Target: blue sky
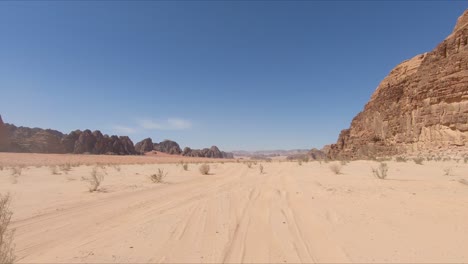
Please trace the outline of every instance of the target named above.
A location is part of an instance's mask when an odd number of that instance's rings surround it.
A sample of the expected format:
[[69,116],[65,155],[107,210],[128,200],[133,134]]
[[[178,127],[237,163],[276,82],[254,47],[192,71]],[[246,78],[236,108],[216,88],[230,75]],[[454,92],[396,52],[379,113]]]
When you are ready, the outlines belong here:
[[144,1],[1,1],[0,9],[0,113],[6,122],[25,126],[51,128],[66,132],[77,129],[98,129],[108,134],[129,135],[135,142],[150,136],[155,141],[172,138],[181,145],[198,148],[216,145],[225,150],[249,150],[311,148],[335,142],[340,130],[348,127],[353,117],[362,109],[381,80],[401,61],[431,50],[451,32],[458,17],[468,6],[464,1]]

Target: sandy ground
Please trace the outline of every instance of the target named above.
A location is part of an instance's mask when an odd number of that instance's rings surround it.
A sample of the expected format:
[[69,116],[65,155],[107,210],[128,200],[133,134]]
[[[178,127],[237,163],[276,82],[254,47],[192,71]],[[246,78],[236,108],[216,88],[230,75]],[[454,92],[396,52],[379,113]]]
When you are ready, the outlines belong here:
[[[294,162],[281,162],[262,163],[265,172],[261,175],[257,164],[250,169],[244,164],[235,162],[211,164],[211,175],[200,175],[197,164],[190,164],[187,172],[177,164],[141,164],[99,167],[99,173],[105,176],[100,192],[90,193],[85,178],[89,176],[93,167],[83,165],[54,176],[49,167],[25,167],[20,176],[13,177],[8,167],[0,171],[0,193],[10,192],[13,201],[16,253],[21,263],[93,263],[147,263],[186,263],[219,262],[239,263],[360,262],[468,262],[468,184],[468,165],[462,162],[426,162],[422,164],[389,162],[388,180],[379,180],[372,176],[371,168],[379,163],[370,161],[354,161],[342,167],[342,174],[336,175],[329,169],[330,163],[309,162],[300,166]],[[164,184],[153,184],[148,177],[161,167],[169,172]],[[444,168],[452,168],[450,175],[444,175]]]

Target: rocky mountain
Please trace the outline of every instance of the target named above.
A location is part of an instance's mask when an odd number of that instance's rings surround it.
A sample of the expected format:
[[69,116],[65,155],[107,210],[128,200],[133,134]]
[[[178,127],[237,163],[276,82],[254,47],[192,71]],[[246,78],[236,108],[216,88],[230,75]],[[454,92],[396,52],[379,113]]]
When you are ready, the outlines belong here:
[[182,151],[178,143],[175,142],[170,140],[165,140],[159,143],[154,143],[153,146],[153,150],[154,150],[170,154],[173,154],[178,155],[182,153]]
[[210,147],[212,148],[196,149],[191,149],[188,147],[184,148],[184,150],[182,153],[183,156],[196,157],[220,158],[234,158],[234,154],[225,152],[219,150],[219,148],[215,146]]
[[328,153],[329,158],[354,158],[381,155],[390,155],[413,152],[422,152],[440,149],[457,148],[466,148],[468,141],[468,9],[458,20],[452,33],[431,51],[414,57],[397,65],[380,84],[363,110],[352,121],[350,128],[342,131],[339,136],[337,143],[330,146]]
[[152,151],[154,146],[151,138],[147,138],[139,142],[135,145],[135,150],[139,153],[143,154],[146,152]]
[[284,156],[288,156],[298,154],[305,154],[310,151],[307,149],[294,149],[290,150],[271,150],[251,151],[242,151],[244,150],[232,151],[232,152],[235,156],[252,157],[269,157]]
[[132,141],[126,136],[114,136],[103,135],[99,130],[92,132],[89,130],[80,131],[80,130],[73,131],[69,134],[64,134],[56,130],[36,128],[20,127],[10,124],[4,124],[0,116],[0,151],[5,152],[49,153],[71,153],[80,154],[84,153],[97,154],[107,154],[128,155],[137,154]]

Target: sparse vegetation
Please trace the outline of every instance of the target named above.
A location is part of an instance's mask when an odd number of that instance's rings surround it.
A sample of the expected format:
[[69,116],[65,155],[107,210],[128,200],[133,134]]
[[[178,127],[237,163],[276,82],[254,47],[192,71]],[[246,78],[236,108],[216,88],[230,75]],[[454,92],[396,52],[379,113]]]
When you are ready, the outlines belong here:
[[260,174],[263,174],[264,170],[264,168],[262,164],[260,164],[259,167]]
[[54,175],[58,175],[59,174],[58,171],[57,166],[53,165],[54,166],[50,166],[49,168],[53,176]]
[[415,157],[417,158],[413,158],[413,161],[416,163],[414,164],[422,165],[423,164],[424,158],[420,157]]
[[19,176],[23,173],[22,172],[23,167],[21,166],[14,166],[16,167],[12,167],[11,170],[11,175],[14,176]]
[[[0,166],[0,171],[3,171],[4,167],[1,163]],[[466,163],[466,162],[465,161],[465,163]]]
[[101,184],[104,179],[104,175],[99,173],[98,168],[97,166],[93,168],[91,172],[91,177],[87,179],[90,184],[89,190],[90,192],[94,192],[98,190]]
[[188,164],[186,163],[185,162],[182,166],[185,171],[188,171]]
[[299,166],[302,166],[302,160],[299,160],[297,161]]
[[449,176],[452,175],[452,168],[451,167],[447,167],[443,169],[444,173],[445,176]]
[[341,165],[337,163],[334,163],[329,166],[329,167],[331,171],[338,175],[339,174],[341,173]]
[[465,164],[468,163],[468,157],[464,157],[464,162]]
[[341,166],[343,166],[347,165],[348,161],[346,160],[341,160],[340,162]]
[[386,163],[382,162],[381,162],[377,168],[372,168],[372,171],[375,177],[379,179],[385,179],[387,176],[388,169],[388,165]]
[[156,174],[152,174],[150,177],[151,180],[155,183],[162,183],[164,178],[167,176],[168,172],[165,172],[164,169],[158,169],[158,172]]
[[199,168],[200,173],[203,175],[208,175],[210,170],[210,166],[207,164],[202,164]]
[[113,165],[113,168],[118,172],[122,171],[121,170],[121,167],[118,165]]
[[465,185],[468,185],[468,181],[464,179],[459,179],[458,182]]
[[64,164],[63,164],[59,166],[60,170],[64,172],[66,174],[68,174],[69,171],[71,171],[71,165],[70,163],[66,163]]
[[9,194],[3,195],[0,194],[0,264],[7,264],[14,263],[15,259],[14,250],[13,240],[14,230],[9,229],[10,221],[11,221],[12,213],[9,207],[10,205],[10,198]]
[[396,162],[407,162],[407,159],[405,157],[401,156],[397,156],[395,159]]
[[246,162],[246,165],[248,168],[252,168],[253,163],[251,162]]

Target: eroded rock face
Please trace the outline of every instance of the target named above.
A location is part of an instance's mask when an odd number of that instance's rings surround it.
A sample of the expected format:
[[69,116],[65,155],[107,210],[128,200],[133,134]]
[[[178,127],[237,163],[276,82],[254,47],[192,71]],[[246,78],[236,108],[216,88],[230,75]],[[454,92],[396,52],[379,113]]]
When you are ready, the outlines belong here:
[[391,155],[412,152],[420,152],[455,147],[466,147],[468,143],[468,9],[459,19],[453,32],[431,52],[415,56],[411,59],[403,62],[392,70],[388,76],[381,82],[362,112],[353,119],[350,128],[342,131],[336,144],[332,144],[328,153],[329,158],[354,158],[381,155]]
[[182,153],[182,151],[180,147],[176,142],[169,140],[165,140],[162,142],[153,144],[153,148],[154,150],[170,154],[174,154],[178,155]]
[[154,146],[151,138],[147,138],[135,144],[135,149],[138,153],[142,153],[142,154],[153,150],[153,146]]
[[89,130],[80,131],[80,130],[73,131],[67,135],[55,130],[37,128],[19,127],[9,124],[4,124],[0,117],[0,152],[7,152],[45,153],[70,153],[81,154],[85,153],[94,154],[107,154],[130,155],[137,154],[131,140],[127,137],[121,137],[104,135],[99,131],[92,132]]
[[225,152],[218,150],[220,149],[216,146],[212,146],[211,148],[197,149],[191,149],[187,147],[186,147],[182,153],[183,156],[196,157],[217,158],[226,158],[230,159],[234,158],[234,154]]

